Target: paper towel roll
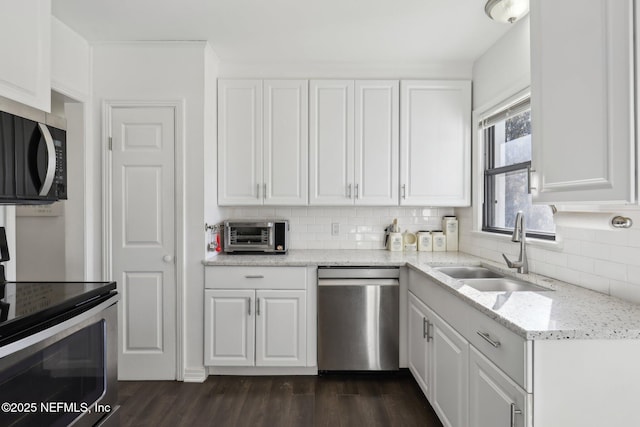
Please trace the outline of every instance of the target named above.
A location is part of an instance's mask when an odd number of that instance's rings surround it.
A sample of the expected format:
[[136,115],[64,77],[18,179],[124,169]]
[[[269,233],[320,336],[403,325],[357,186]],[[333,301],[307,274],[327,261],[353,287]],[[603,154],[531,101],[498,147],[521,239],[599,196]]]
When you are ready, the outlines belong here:
[[619,218],[619,215],[611,213],[579,212],[557,212],[554,216],[554,221],[557,227],[593,229],[598,230],[613,230],[621,228],[630,228],[628,227],[614,227],[611,221],[615,218]]

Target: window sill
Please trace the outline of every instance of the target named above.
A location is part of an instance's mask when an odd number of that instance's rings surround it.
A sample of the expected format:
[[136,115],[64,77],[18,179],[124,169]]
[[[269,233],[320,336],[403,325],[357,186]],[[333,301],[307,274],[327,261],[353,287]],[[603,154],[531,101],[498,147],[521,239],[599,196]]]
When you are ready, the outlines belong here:
[[[531,238],[526,238],[527,245],[553,251],[561,252],[563,248],[563,242],[557,234],[556,236],[556,240],[552,241],[543,239]],[[471,234],[472,236],[482,238],[486,238],[502,242],[511,242],[511,237],[510,235],[480,231],[472,231]]]

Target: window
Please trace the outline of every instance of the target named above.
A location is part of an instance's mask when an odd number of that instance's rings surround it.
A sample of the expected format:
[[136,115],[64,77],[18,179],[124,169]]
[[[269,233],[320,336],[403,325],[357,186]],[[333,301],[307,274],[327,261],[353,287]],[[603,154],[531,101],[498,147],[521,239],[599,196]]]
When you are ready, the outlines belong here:
[[531,130],[529,97],[512,104],[487,117],[479,123],[484,152],[484,174],[483,231],[507,234],[512,233],[517,212],[524,211],[527,236],[555,240],[555,227],[550,206],[532,204],[532,199],[529,189],[529,181],[531,162]]

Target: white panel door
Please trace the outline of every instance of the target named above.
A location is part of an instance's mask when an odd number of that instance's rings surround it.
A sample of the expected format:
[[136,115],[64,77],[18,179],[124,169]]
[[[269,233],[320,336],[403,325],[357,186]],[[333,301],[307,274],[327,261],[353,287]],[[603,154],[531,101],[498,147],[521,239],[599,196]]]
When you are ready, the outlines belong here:
[[467,341],[435,313],[428,309],[430,315],[432,340],[431,352],[433,367],[432,395],[430,402],[445,427],[466,427],[468,423],[468,383],[469,361],[469,345]]
[[354,205],[354,133],[353,129],[354,117],[354,80],[311,80],[310,85],[310,160],[309,164],[310,176],[310,205]]
[[263,196],[262,164],[263,160],[262,145],[263,132],[262,127],[262,80],[218,80],[218,205],[251,205],[262,204]]
[[[593,0],[586,8],[583,0],[565,0],[560,2],[531,1],[531,30],[532,82],[531,86],[533,165],[535,171],[537,191],[533,193],[534,201],[541,203],[576,202],[635,202],[635,170],[634,53],[634,2],[630,0]],[[578,9],[580,18],[575,18]]]
[[427,340],[428,327],[427,308],[415,295],[409,292],[408,319],[408,367],[427,398],[430,398],[431,390],[431,376],[429,370],[429,364],[428,353],[430,344]]
[[306,291],[272,290],[256,290],[256,366],[306,366]]
[[264,112],[263,167],[263,197],[265,205],[306,205],[308,201],[308,80],[264,80],[263,85]]
[[51,44],[51,0],[27,0],[13,1],[5,0],[0,3],[0,40],[0,57],[2,61],[0,68],[0,95],[24,104],[49,112],[51,107],[51,60],[50,56]]
[[469,361],[469,426],[474,427],[529,427],[525,422],[528,416],[530,396],[477,350],[473,346],[469,346],[470,350]]
[[206,289],[205,294],[205,344],[204,363],[208,366],[254,366],[255,326],[255,290],[214,290]]
[[355,81],[355,177],[354,198],[357,205],[393,206],[398,204],[398,197],[399,115],[399,82],[394,80],[384,81]]
[[416,81],[401,81],[400,170],[400,205],[441,206],[469,206],[471,181],[470,165],[471,85],[469,81]]
[[174,172],[175,110],[170,107],[111,108],[112,162],[112,276],[118,283],[118,290],[122,298],[119,304],[119,348],[118,373],[120,379],[176,379],[175,317],[176,313],[176,290],[174,218]]

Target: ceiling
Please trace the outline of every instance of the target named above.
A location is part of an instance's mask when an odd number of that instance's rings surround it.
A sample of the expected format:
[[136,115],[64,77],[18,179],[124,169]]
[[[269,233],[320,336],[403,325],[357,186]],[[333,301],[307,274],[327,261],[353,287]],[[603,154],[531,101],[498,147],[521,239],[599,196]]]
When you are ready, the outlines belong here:
[[115,41],[182,40],[208,40],[221,61],[292,62],[404,62],[413,64],[445,62],[474,61],[509,29],[509,25],[491,21],[484,13],[484,0],[107,0],[52,0],[53,15],[91,42]]

